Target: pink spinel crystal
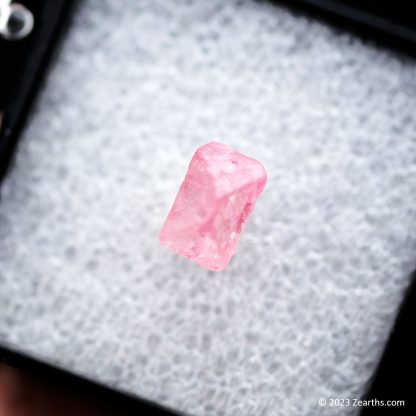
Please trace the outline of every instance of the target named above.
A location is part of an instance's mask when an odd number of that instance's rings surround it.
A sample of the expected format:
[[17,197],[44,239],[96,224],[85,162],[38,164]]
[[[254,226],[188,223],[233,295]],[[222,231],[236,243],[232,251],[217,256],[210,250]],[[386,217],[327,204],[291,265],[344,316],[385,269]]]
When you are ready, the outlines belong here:
[[246,221],[253,209],[258,197],[264,189],[267,178],[266,172],[262,164],[258,161],[235,151],[219,142],[211,142],[199,148],[194,155],[190,163],[188,171],[160,233],[160,239],[161,243],[182,255],[194,261],[204,268],[217,271],[222,270],[226,267],[235,251]]

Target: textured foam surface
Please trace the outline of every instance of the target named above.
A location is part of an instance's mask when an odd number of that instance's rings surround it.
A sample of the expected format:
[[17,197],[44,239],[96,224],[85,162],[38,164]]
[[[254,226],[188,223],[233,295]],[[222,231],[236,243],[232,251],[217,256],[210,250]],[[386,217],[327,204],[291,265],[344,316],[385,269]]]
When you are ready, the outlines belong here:
[[[318,408],[318,397],[352,398],[362,394],[378,360],[414,266],[416,242],[416,128],[416,67],[413,61],[376,48],[351,36],[269,4],[246,1],[113,1],[92,0],[83,3],[20,146],[15,168],[3,186],[0,212],[0,340],[82,374],[196,415],[263,415],[358,414],[359,408]],[[196,147],[214,138],[264,162],[269,175],[268,184],[242,237],[238,251],[227,270],[219,274],[206,271],[160,246],[157,235]]]

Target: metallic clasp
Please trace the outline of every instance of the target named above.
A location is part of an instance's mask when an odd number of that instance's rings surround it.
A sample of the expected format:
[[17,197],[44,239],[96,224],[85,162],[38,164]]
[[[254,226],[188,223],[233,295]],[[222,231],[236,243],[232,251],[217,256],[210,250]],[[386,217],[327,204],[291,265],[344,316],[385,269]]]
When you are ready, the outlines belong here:
[[23,38],[30,34],[33,28],[34,22],[33,13],[24,6],[18,3],[15,3],[10,0],[0,0],[0,36],[8,40],[18,40]]

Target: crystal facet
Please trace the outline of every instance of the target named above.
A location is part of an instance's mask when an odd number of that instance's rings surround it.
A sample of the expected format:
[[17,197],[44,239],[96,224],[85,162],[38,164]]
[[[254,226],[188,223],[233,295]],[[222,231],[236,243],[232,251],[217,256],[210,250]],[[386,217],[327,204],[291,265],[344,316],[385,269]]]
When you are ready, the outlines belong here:
[[233,150],[227,146],[217,142],[211,142],[198,148],[189,165],[188,171],[160,233],[160,242],[178,253],[194,261],[204,268],[217,271],[222,270],[226,267],[235,251],[246,221],[253,209],[258,197],[264,189],[267,179],[267,174],[262,164],[258,161]]

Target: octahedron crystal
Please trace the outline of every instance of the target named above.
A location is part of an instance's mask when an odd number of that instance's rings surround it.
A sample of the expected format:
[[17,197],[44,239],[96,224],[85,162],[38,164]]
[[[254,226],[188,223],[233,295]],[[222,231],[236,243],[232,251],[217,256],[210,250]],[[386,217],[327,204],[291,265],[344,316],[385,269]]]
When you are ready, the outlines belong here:
[[257,199],[265,187],[267,176],[263,165],[258,161],[242,154],[218,142],[211,142],[197,149],[189,165],[187,173],[160,233],[160,242],[178,253],[194,261],[204,268],[217,271],[222,270],[226,267],[235,251],[246,221],[253,209]]

